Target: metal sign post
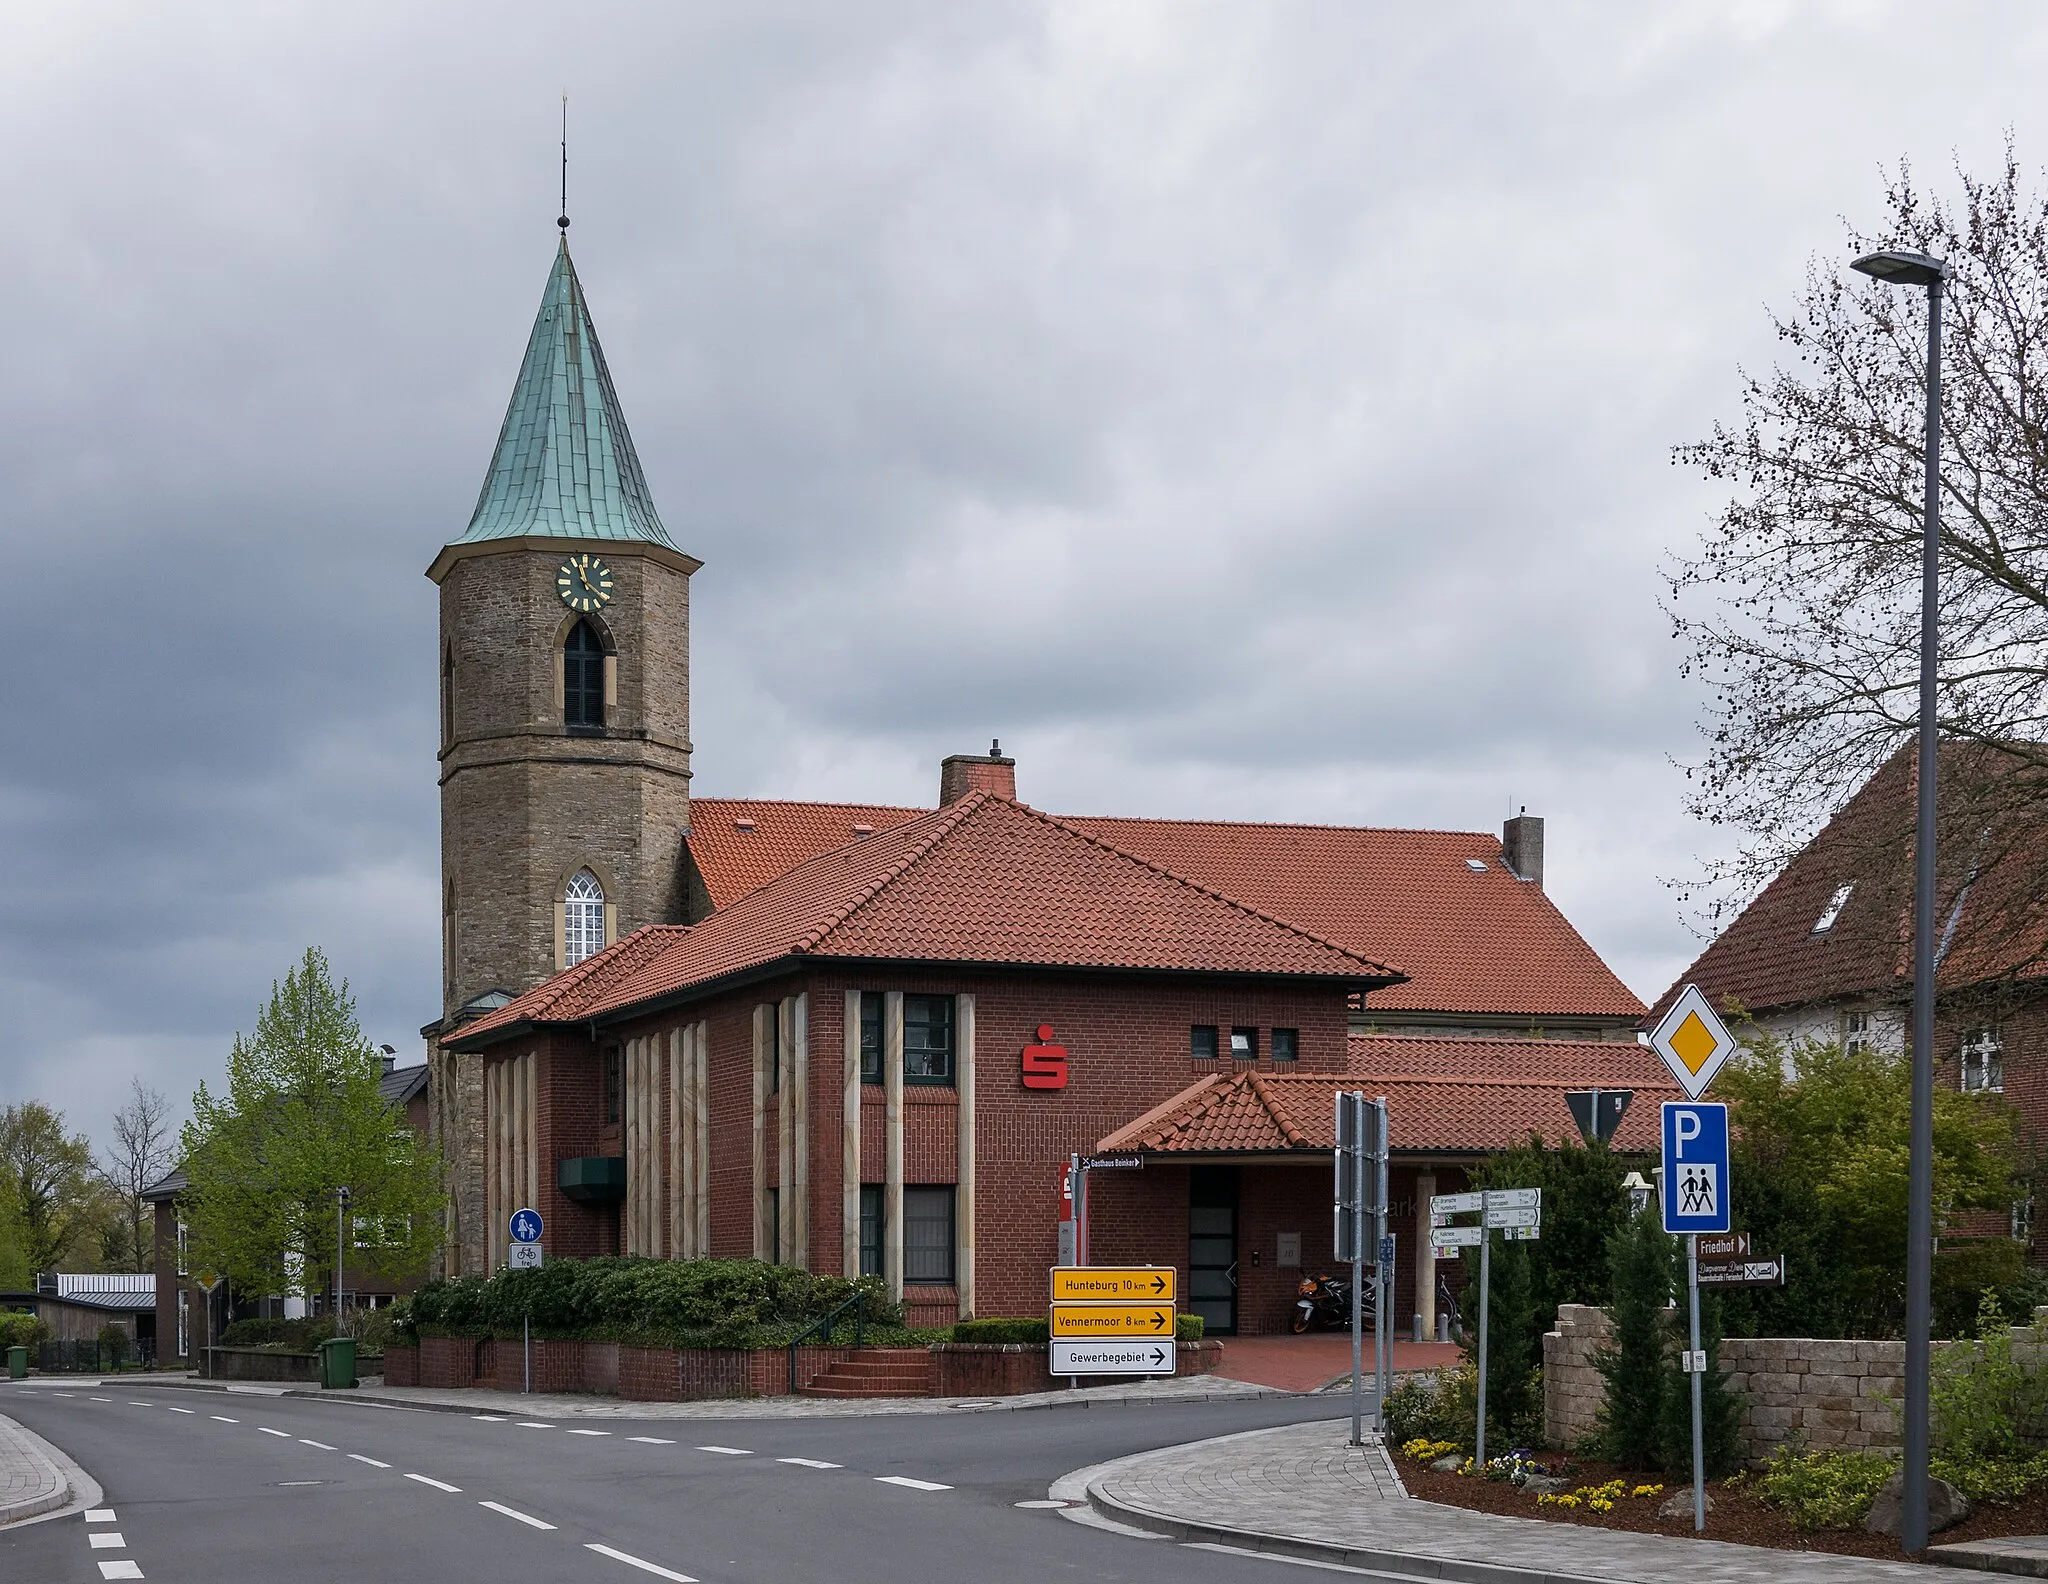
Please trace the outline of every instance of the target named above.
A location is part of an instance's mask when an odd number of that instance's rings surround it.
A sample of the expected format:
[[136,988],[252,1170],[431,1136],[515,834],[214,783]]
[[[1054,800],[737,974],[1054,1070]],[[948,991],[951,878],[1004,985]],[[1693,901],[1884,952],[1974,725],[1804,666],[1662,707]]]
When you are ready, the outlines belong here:
[[[543,1259],[541,1240],[544,1230],[544,1221],[540,1213],[530,1207],[522,1207],[509,1218],[508,1229],[511,1241],[508,1251],[508,1266],[514,1269],[539,1269]],[[523,1361],[523,1392],[531,1395],[531,1376],[530,1297],[529,1311],[522,1319]]]
[[1486,1464],[1487,1403],[1491,1237],[1490,1192],[1483,1189],[1480,1194],[1481,1225],[1480,1290],[1475,1468],[1483,1475]]
[[1687,1237],[1689,1340],[1684,1362],[1690,1381],[1692,1421],[1692,1468],[1696,1533],[1704,1530],[1705,1506],[1703,1455],[1702,1379],[1707,1363],[1700,1339],[1699,1302],[1699,1235],[1730,1233],[1728,1118],[1725,1104],[1695,1101],[1662,1104],[1662,1138],[1664,1159],[1662,1206],[1664,1230]]
[[[1541,1190],[1532,1188],[1486,1189],[1434,1196],[1431,1201],[1431,1242],[1437,1258],[1448,1257],[1446,1251],[1476,1246],[1480,1249],[1477,1419],[1475,1439],[1475,1463],[1484,1468],[1486,1441],[1487,1364],[1489,1355],[1491,1234],[1501,1228],[1509,1240],[1537,1240],[1541,1230]],[[1478,1226],[1449,1226],[1450,1217],[1477,1211],[1481,1219]]]

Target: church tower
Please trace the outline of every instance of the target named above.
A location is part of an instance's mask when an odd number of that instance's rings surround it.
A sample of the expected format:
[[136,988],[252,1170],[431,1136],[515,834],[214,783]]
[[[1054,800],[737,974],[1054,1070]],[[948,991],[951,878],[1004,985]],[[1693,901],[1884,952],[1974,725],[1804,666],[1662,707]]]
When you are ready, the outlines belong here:
[[454,1182],[450,1267],[470,1269],[483,1232],[471,1203],[480,1185],[484,1099],[475,1061],[440,1053],[437,1035],[644,925],[681,920],[680,855],[689,812],[688,581],[701,563],[677,549],[656,512],[562,236],[484,485],[467,528],[442,548],[426,572],[440,590],[439,677],[444,1016],[430,1028],[437,1128]]

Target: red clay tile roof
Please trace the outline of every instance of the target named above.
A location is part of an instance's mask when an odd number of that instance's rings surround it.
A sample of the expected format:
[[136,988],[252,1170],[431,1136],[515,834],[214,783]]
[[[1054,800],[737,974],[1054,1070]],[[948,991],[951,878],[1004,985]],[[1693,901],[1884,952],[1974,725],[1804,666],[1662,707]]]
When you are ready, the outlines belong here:
[[[1500,841],[1488,834],[1279,824],[1061,817],[1063,823],[1363,955],[1401,964],[1411,982],[1374,992],[1371,1007],[1481,1014],[1640,1017],[1644,1009],[1538,886],[1516,879],[1504,865]],[[923,811],[866,806],[705,799],[694,803],[689,849],[718,908],[794,864],[847,842],[854,822],[884,827],[923,816]],[[738,819],[754,819],[752,832],[734,829]]]
[[1290,976],[1381,984],[1399,972],[1173,875],[1020,804],[977,792],[949,806],[812,859],[692,927],[646,929],[462,1029],[448,1043],[461,1045],[519,1023],[576,1021],[601,1016],[789,958],[871,959]]
[[1673,1088],[1673,1080],[1656,1053],[1633,1040],[1591,1041],[1520,1038],[1441,1038],[1432,1036],[1352,1034],[1348,1043],[1348,1064],[1356,1082],[1367,1082],[1378,1076],[1553,1080],[1573,1088],[1596,1082],[1605,1087],[1630,1087],[1639,1090]]
[[862,824],[876,832],[909,822],[933,811],[918,808],[767,800],[693,798],[687,844],[714,909],[723,909],[742,896],[810,859],[859,839]]
[[[1295,1152],[1326,1157],[1334,1147],[1334,1100],[1338,1091],[1355,1088],[1387,1099],[1393,1149],[1403,1152],[1485,1152],[1523,1145],[1533,1133],[1552,1145],[1579,1138],[1564,1093],[1587,1085],[1574,1079],[1397,1076],[1365,1079],[1355,1075],[1246,1073],[1205,1077],[1162,1106],[1098,1142],[1098,1151],[1174,1155]],[[1635,1151],[1655,1149],[1659,1125],[1657,1101],[1681,1097],[1669,1080],[1659,1089],[1638,1088],[1615,1141],[1618,1149]]]
[[[1753,1013],[1852,996],[1903,997],[1911,990],[1910,942],[1917,765],[1913,749],[1902,747],[1657,1000],[1657,1013],[1670,1005],[1687,983],[1696,983],[1716,1006],[1732,997]],[[1944,822],[1936,902],[1937,939],[1949,943],[1937,976],[1944,990],[2007,977],[2034,978],[2048,971],[2041,885],[2044,870],[2039,807],[1999,784],[2003,772],[1981,746],[1946,743],[1942,752]],[[1961,783],[1984,802],[1974,811],[1951,810],[1948,799]],[[1852,887],[1830,929],[1816,934],[1815,926],[1843,886]]]

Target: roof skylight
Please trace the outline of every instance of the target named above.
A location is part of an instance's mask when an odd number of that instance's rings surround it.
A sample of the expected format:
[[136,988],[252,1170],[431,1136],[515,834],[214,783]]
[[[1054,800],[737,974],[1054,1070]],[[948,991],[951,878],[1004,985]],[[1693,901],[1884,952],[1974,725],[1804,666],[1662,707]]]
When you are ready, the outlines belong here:
[[1838,887],[1813,927],[1811,933],[1819,934],[1828,932],[1837,921],[1855,886],[1853,881]]
[[1476,872],[1485,872],[1489,865],[1483,860],[1475,858],[1468,858],[1464,861],[1469,869]]

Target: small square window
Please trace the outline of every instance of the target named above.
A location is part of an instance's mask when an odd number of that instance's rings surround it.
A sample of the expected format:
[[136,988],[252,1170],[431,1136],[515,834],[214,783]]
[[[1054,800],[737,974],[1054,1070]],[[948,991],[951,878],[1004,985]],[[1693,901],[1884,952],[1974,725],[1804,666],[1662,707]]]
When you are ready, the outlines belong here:
[[2002,1046],[1995,1030],[1977,1028],[1965,1036],[1961,1053],[1961,1087],[1964,1092],[2003,1092]]
[[1853,1011],[1844,1013],[1842,1023],[1842,1043],[1845,1054],[1856,1055],[1870,1049],[1873,1041],[1874,1025],[1874,1015],[1867,1011]]
[[2032,1195],[2012,1201],[2010,1216],[2011,1237],[2031,1247],[2033,1241],[2033,1224],[2034,1202]]
[[1276,1027],[1271,1032],[1271,1055],[1274,1062],[1292,1062],[1298,1058],[1298,1033],[1297,1029]]
[[1231,1028],[1230,1045],[1231,1056],[1234,1061],[1247,1062],[1256,1061],[1258,1054],[1258,1032],[1256,1027],[1239,1026]]
[[1191,1028],[1190,1051],[1192,1060],[1216,1060],[1218,1053],[1218,1027],[1213,1025],[1196,1025]]
[[879,1084],[884,1083],[883,1060],[883,1016],[884,998],[880,993],[864,992],[860,996],[860,1074],[862,1083]]

